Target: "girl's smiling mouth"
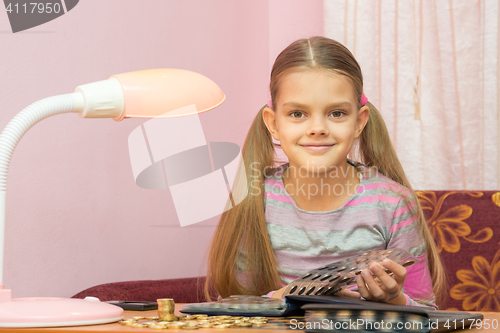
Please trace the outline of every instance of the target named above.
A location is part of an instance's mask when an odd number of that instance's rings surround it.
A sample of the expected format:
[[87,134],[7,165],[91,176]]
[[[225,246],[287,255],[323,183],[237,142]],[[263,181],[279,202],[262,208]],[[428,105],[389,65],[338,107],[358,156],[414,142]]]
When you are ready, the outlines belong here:
[[312,143],[310,144],[305,144],[299,145],[308,151],[311,152],[324,152],[328,150],[336,144],[317,143]]

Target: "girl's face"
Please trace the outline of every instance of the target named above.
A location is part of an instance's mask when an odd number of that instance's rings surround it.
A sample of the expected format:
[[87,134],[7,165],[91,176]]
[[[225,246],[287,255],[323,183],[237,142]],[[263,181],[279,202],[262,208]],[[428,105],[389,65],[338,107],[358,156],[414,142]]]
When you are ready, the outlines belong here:
[[336,167],[345,167],[347,162],[347,156],[353,146],[354,140],[358,138],[368,119],[369,109],[365,106],[358,110],[352,83],[348,77],[322,69],[307,69],[293,71],[284,75],[281,79],[278,96],[275,102],[276,110],[266,109],[262,112],[267,127],[275,139],[279,141],[284,152],[287,156],[291,167],[295,167],[308,172],[326,171]]

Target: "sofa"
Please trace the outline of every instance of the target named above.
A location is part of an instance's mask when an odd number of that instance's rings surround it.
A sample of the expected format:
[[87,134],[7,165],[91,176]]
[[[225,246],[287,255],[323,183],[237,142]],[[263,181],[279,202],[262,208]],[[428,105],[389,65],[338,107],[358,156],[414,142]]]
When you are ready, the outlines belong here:
[[[447,310],[455,310],[496,312],[500,311],[500,191],[418,191],[417,194],[427,219],[429,227],[442,257],[448,279],[448,285],[446,298],[439,308]],[[204,302],[203,288],[206,277],[190,278],[118,282],[99,285],[85,290],[73,296],[73,298],[83,298],[87,296],[97,297],[102,301],[112,300],[135,301],[155,301],[159,298],[173,298],[176,303]],[[210,295],[215,296],[216,292],[212,290]]]

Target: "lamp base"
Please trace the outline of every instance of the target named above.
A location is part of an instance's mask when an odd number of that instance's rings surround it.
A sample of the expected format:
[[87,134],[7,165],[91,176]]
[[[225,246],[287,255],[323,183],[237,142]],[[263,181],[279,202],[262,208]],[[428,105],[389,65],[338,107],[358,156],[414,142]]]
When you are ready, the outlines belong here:
[[107,303],[102,303],[97,298],[76,299],[54,298],[19,298],[8,301],[0,302],[0,327],[5,328],[49,327],[70,326],[77,326],[109,323],[118,321],[123,318],[124,309]]

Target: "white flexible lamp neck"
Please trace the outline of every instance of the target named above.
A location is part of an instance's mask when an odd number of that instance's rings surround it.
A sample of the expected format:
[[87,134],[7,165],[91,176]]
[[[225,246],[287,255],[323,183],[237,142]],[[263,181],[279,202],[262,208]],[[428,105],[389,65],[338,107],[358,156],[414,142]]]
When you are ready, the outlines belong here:
[[60,95],[43,99],[34,103],[27,107],[15,116],[7,125],[0,135],[0,242],[0,284],[3,284],[4,251],[5,245],[5,208],[7,175],[11,157],[16,146],[24,134],[34,125],[38,122],[46,118],[57,114],[78,112],[82,108],[83,102],[83,96],[79,93],[72,93],[70,94]]

